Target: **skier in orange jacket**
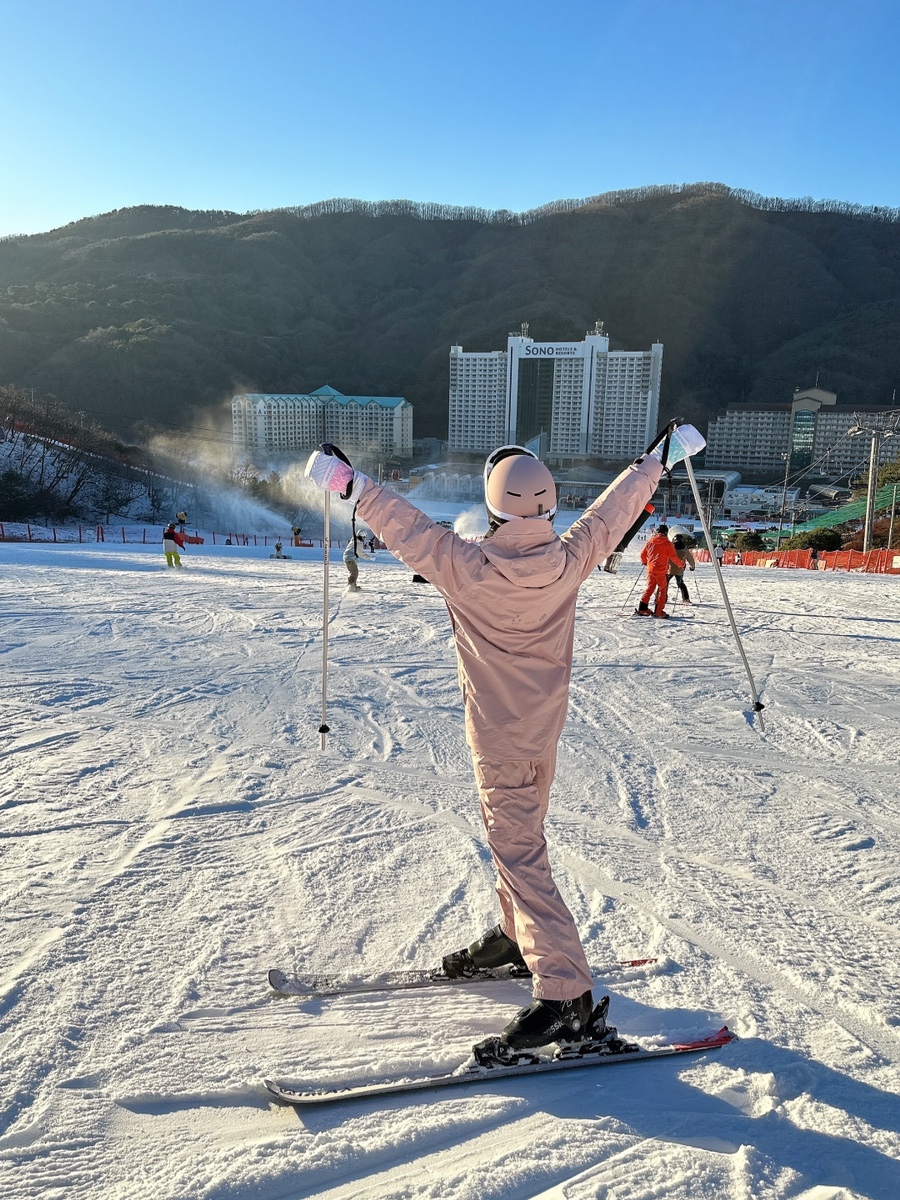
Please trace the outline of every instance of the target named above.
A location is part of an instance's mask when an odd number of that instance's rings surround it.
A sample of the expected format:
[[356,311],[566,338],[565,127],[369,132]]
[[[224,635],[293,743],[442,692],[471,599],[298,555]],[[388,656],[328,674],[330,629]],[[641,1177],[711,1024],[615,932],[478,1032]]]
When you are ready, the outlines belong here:
[[[641,552],[641,561],[647,568],[648,582],[636,612],[638,616],[668,618],[665,608],[668,594],[668,568],[670,563],[683,570],[685,565],[678,556],[668,536],[668,526],[663,524],[648,541]],[[656,593],[655,610],[651,612],[650,602]]]

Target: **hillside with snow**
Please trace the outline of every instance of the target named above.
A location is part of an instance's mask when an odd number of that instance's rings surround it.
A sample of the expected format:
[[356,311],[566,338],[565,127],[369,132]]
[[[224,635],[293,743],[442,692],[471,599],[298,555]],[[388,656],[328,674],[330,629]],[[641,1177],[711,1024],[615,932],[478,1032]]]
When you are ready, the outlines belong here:
[[595,572],[581,591],[571,702],[548,825],[552,861],[593,963],[653,955],[652,967],[606,972],[612,1022],[642,1045],[709,1034],[726,1022],[741,1039],[716,1053],[351,1103],[301,1113],[266,1096],[264,1075],[319,1088],[455,1067],[529,999],[522,983],[306,1001],[277,998],[266,987],[267,967],[356,975],[431,965],[496,921],[490,866],[466,748],[448,616],[440,597],[384,552],[362,565],[360,594],[342,595],[343,565],[332,564],[328,736],[321,750],[322,566],[318,549],[275,563],[263,547],[189,547],[183,572],[166,571],[158,546],[0,544],[0,840],[0,1194],[22,1200],[298,1200],[303,1197],[381,1200],[895,1200],[900,1194],[900,800],[898,786],[900,579],[826,572],[726,569],[730,598],[763,702],[765,730],[751,716],[747,684],[708,565],[688,579],[702,603],[668,623],[624,619],[638,570],[633,552],[617,577]]

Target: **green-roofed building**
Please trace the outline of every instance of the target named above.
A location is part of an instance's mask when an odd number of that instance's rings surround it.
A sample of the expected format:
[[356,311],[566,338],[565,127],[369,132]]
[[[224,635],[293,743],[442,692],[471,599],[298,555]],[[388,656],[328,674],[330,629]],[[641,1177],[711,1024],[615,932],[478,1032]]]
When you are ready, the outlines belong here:
[[233,443],[238,454],[275,456],[295,452],[309,452],[323,442],[333,442],[347,453],[374,459],[412,457],[413,407],[404,397],[347,396],[327,384],[312,392],[300,394],[239,394],[232,397]]

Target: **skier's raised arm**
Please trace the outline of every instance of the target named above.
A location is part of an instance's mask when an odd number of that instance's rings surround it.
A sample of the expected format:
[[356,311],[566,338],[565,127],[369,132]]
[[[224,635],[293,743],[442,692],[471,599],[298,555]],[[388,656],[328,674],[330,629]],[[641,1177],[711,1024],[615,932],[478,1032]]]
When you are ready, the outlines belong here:
[[[578,559],[584,578],[617,547],[622,536],[626,534],[643,506],[654,492],[665,467],[669,468],[686,457],[699,452],[705,445],[705,441],[696,429],[689,424],[670,422],[639,458],[622,472],[562,537],[568,551]],[[650,492],[645,492],[649,480]]]
[[480,557],[477,548],[435,522],[419,509],[392,490],[376,483],[363,473],[355,470],[350,463],[334,454],[334,448],[327,444],[311,455],[305,473],[319,487],[339,494],[355,503],[357,514],[395,556],[416,573],[421,574],[446,595],[451,596],[468,584],[466,566]]
[[617,478],[569,529],[560,536],[569,554],[578,560],[582,578],[586,578],[597,565],[617,548],[622,538],[655,491],[662,473],[662,464],[656,459],[645,455],[620,474]]

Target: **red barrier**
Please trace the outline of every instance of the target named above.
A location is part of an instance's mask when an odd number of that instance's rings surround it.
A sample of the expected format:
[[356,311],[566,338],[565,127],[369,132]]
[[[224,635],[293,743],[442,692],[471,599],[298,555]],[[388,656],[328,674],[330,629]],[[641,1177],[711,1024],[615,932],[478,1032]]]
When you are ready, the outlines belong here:
[[[723,558],[723,565],[737,565],[737,555],[740,554],[740,565],[771,568],[861,571],[867,573],[900,574],[900,549],[882,549],[870,551],[865,554],[856,550],[838,551],[820,551],[816,560],[810,549],[785,551],[726,551]],[[710,554],[704,547],[692,550],[696,562],[710,563]]]
[[868,559],[864,569],[868,573],[879,573],[900,574],[900,550],[890,549],[882,549],[869,552]]

